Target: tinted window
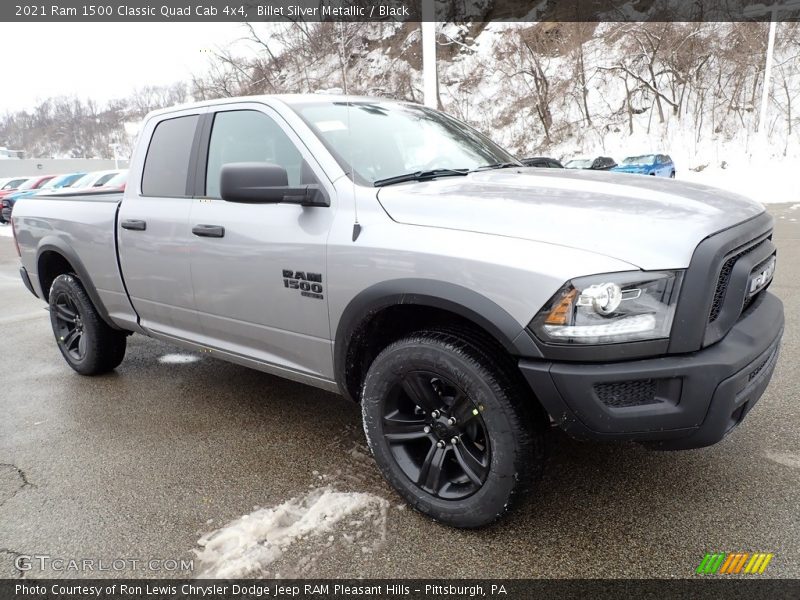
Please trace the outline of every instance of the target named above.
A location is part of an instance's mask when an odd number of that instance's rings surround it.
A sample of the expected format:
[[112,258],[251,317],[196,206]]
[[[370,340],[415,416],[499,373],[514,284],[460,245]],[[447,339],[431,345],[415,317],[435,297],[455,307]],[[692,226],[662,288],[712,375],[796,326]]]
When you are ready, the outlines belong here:
[[248,162],[265,162],[283,167],[287,172],[289,186],[297,186],[317,182],[294,144],[273,119],[258,111],[243,110],[239,111],[220,112],[215,115],[210,141],[206,173],[206,197],[220,198],[220,172],[223,165],[231,163]]
[[181,197],[186,195],[186,188],[190,154],[196,126],[199,118],[196,114],[162,121],[156,127],[150,143],[145,161],[142,180],[142,195],[155,196]]
[[[104,185],[105,184],[116,175],[118,174],[116,173],[108,173],[99,178],[93,185],[93,187],[99,187]],[[185,181],[184,184],[185,186]]]

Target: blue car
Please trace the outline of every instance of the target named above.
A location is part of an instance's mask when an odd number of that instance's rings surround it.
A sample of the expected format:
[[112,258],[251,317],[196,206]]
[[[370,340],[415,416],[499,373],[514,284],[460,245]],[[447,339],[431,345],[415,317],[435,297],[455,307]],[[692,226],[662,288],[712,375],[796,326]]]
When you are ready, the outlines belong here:
[[611,171],[617,172],[630,173],[675,178],[676,172],[675,166],[673,161],[669,155],[661,154],[648,154],[643,155],[627,157],[618,165],[612,168]]

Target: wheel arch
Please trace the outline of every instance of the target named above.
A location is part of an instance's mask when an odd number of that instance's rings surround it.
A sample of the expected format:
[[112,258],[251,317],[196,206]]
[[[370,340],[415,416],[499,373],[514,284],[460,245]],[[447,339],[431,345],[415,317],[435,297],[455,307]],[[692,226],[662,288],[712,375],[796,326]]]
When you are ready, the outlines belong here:
[[76,252],[60,239],[51,237],[43,239],[37,250],[36,264],[38,284],[43,298],[48,303],[50,287],[57,276],[67,273],[74,273],[80,281],[104,322],[112,328],[119,330],[120,328],[113,323],[93,283],[88,271]]
[[[524,335],[524,327],[497,303],[475,291],[459,285],[435,280],[410,278],[383,282],[363,290],[349,302],[338,321],[334,341],[334,370],[336,382],[343,396],[358,402],[360,391],[360,385],[376,349],[370,345],[370,333],[379,325],[384,325],[387,317],[400,317],[404,321],[396,327],[396,334],[407,333],[423,327],[448,322],[458,322],[478,330],[499,344],[512,356],[541,357],[540,352],[528,335]],[[383,340],[393,341],[391,332],[384,329],[381,336]]]

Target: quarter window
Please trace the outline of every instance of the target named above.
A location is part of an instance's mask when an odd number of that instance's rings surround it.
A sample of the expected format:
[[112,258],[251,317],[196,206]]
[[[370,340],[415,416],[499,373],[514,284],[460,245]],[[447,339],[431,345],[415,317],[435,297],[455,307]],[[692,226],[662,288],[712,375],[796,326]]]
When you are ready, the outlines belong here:
[[209,145],[206,175],[206,197],[220,198],[220,172],[224,164],[244,162],[262,162],[274,164],[286,169],[288,177],[288,184],[293,187],[318,182],[293,142],[273,119],[261,112],[250,110],[220,112],[215,115]]
[[162,121],[156,127],[153,133],[145,161],[142,180],[142,194],[148,196],[185,197],[186,193],[190,156],[199,115],[192,115]]

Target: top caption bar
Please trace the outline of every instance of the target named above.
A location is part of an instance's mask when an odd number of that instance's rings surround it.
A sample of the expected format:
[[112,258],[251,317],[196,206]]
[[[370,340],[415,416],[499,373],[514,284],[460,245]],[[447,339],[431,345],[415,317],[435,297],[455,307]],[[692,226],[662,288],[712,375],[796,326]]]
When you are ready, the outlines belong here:
[[37,1],[1,0],[0,5],[0,22],[226,22],[259,21],[282,22],[299,21],[406,22],[430,21],[451,22],[531,22],[535,21],[564,22],[671,22],[800,21],[800,0],[755,1],[749,0],[373,0],[140,0],[119,1],[53,0]]

